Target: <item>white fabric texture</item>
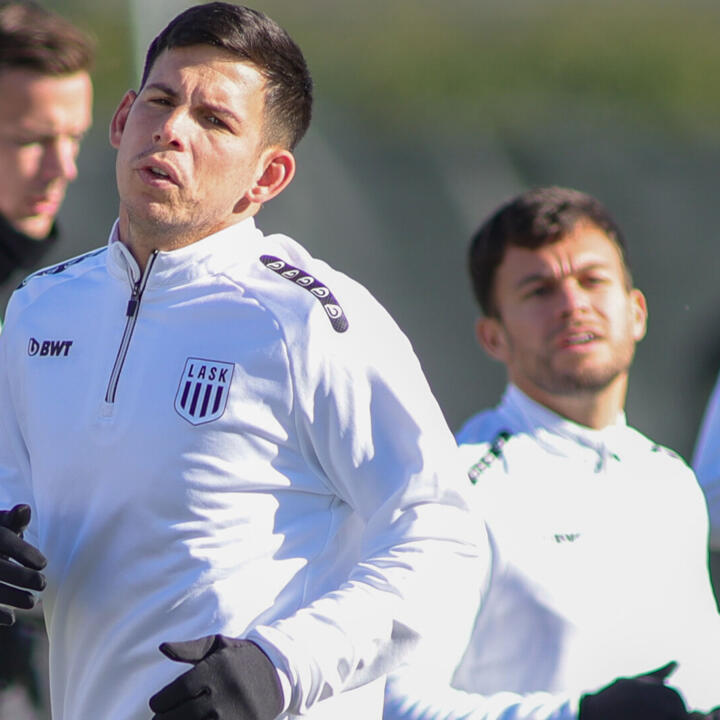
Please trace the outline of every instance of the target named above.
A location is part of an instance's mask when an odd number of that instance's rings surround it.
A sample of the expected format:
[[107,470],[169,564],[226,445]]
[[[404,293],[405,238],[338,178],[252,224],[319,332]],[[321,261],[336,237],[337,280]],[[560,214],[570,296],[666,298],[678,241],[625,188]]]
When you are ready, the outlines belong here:
[[[188,668],[163,658],[157,645],[219,633],[257,641],[278,667],[285,694],[285,717],[370,719],[381,715],[383,673],[434,625],[436,608],[443,604],[472,625],[474,606],[451,591],[462,578],[481,578],[490,560],[483,533],[472,524],[460,487],[463,477],[454,442],[406,338],[365,289],[316,259],[286,236],[264,236],[250,219],[187,247],[153,255],[143,276],[114,229],[108,246],[32,276],[11,298],[0,343],[0,508],[27,501],[34,514],[27,536],[48,557],[48,586],[42,597],[50,641],[53,720],[148,720],[148,698]],[[134,285],[142,295],[129,303]]]
[[387,682],[385,720],[564,720],[576,717],[581,695],[602,688],[616,678],[650,672],[673,660],[680,664],[669,680],[692,709],[708,710],[720,704],[719,619],[707,571],[707,517],[702,495],[691,470],[673,453],[658,446],[627,425],[623,414],[614,425],[598,431],[577,425],[547,410],[510,385],[499,406],[472,417],[457,435],[468,476],[468,498],[480,521],[485,517],[493,555],[491,579],[478,610],[474,629],[457,650],[457,632],[449,618],[446,644],[423,650],[411,665],[394,673]]

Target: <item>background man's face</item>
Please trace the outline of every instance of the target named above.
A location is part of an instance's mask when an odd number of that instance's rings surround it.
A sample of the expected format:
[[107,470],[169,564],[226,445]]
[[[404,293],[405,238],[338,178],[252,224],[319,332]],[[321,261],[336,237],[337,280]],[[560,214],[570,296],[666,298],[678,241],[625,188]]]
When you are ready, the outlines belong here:
[[0,202],[0,213],[18,230],[35,239],[44,239],[48,234],[65,195],[67,185],[77,176],[76,159],[80,142],[91,123],[92,89],[89,75],[85,71],[63,76],[44,75],[21,69],[10,69],[0,73]]
[[500,351],[499,357],[507,366],[509,379],[534,398],[541,401],[548,395],[562,395],[601,390],[618,380],[625,382],[634,354],[635,344],[645,334],[646,312],[644,296],[637,290],[628,288],[619,250],[599,228],[581,222],[568,235],[558,241],[535,250],[516,247],[509,247],[496,275],[495,296],[501,319],[495,320]]

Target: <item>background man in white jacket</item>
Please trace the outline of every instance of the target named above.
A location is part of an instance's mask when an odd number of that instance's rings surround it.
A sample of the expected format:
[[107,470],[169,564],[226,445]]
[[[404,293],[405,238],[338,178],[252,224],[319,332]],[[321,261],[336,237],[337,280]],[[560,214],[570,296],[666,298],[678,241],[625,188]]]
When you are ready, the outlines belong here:
[[705,494],[709,512],[711,531],[711,545],[714,551],[720,551],[720,376],[709,399],[698,435],[697,443],[694,452],[692,464]]
[[553,187],[528,191],[504,205],[486,221],[474,236],[469,258],[473,286],[484,315],[477,322],[477,336],[484,349],[507,367],[508,385],[500,404],[471,418],[458,434],[471,501],[486,519],[493,553],[492,571],[471,636],[454,631],[449,617],[445,641],[419,655],[416,663],[392,676],[387,686],[386,719],[425,720],[549,720],[683,720],[689,707],[707,711],[720,703],[719,622],[707,572],[707,514],[694,474],[676,454],[660,447],[626,424],[623,408],[635,345],[645,335],[647,310],[643,294],[633,286],[621,232],[605,208],[594,198],[573,190]]
[[175,18],[151,44],[139,92],[128,91],[110,123],[121,207],[107,246],[35,274],[11,298],[0,343],[0,508],[0,621],[11,622],[13,608],[26,608],[41,589],[50,645],[52,715],[55,720],[147,720],[151,710],[157,720],[269,720],[288,717],[368,719],[381,716],[384,673],[434,625],[437,606],[472,621],[473,604],[454,591],[461,580],[470,590],[483,576],[475,531],[461,495],[462,472],[453,439],[406,339],[369,293],[283,235],[264,236],[252,219],[264,204],[286,188],[296,169],[292,151],[311,120],[311,81],[303,56],[286,32],[263,14],[240,6],[217,2],[191,8]]

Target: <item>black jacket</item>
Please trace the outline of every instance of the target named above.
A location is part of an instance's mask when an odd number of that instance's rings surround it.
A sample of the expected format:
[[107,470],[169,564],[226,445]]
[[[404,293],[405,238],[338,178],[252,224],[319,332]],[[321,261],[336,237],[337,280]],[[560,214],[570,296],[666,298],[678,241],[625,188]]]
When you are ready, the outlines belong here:
[[10,295],[24,277],[33,270],[38,268],[43,257],[55,244],[58,238],[57,225],[53,225],[50,235],[44,240],[35,240],[16,230],[4,217],[0,214],[0,319],[4,314],[6,305]]

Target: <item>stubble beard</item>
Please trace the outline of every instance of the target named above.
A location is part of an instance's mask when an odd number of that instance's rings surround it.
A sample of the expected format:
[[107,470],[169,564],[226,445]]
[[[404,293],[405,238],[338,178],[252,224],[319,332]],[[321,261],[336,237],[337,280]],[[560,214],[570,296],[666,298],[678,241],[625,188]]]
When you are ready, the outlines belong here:
[[133,236],[137,238],[143,238],[143,242],[152,249],[161,244],[167,249],[184,246],[204,237],[204,229],[192,213],[180,212],[172,207],[158,202],[156,208],[145,206],[135,208],[129,205],[126,206],[128,221],[133,230]]
[[553,355],[540,356],[534,364],[533,368],[528,373],[534,384],[548,394],[563,396],[590,395],[602,392],[614,383],[620,376],[627,375],[630,369],[634,355],[635,347],[634,341],[628,340],[619,347],[614,348],[611,358],[604,363],[585,366],[581,364],[576,368],[565,370],[559,370],[553,365]]

